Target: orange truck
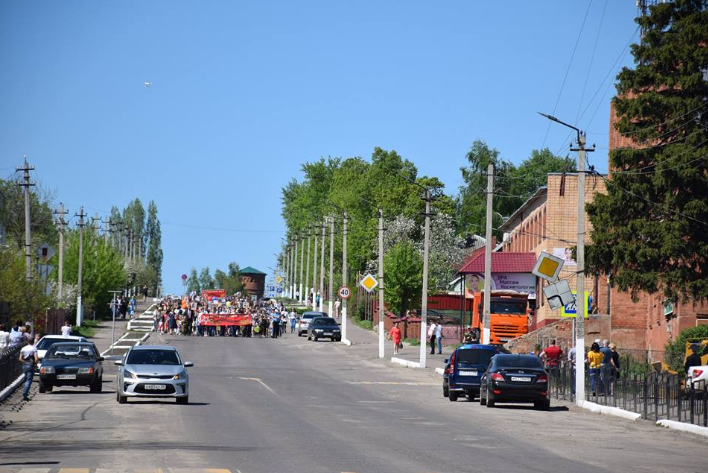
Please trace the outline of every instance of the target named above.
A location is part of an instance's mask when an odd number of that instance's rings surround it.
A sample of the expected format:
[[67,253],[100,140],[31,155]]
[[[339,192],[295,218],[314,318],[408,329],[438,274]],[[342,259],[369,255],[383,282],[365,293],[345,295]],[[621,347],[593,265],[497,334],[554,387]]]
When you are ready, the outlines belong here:
[[[529,306],[528,295],[508,290],[491,291],[490,318],[490,344],[503,344],[515,338],[528,333],[528,322],[532,312]],[[483,307],[484,293],[481,291],[474,294],[474,301],[472,305],[472,326],[478,328],[481,337],[484,328]]]

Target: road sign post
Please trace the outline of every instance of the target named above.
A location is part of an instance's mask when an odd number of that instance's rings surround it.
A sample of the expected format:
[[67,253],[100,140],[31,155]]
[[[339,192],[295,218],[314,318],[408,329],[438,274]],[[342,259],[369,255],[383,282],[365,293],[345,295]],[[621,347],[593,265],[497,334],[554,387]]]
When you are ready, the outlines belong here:
[[345,300],[349,299],[351,295],[351,291],[349,287],[345,286],[343,286],[339,288],[338,293],[339,297]]

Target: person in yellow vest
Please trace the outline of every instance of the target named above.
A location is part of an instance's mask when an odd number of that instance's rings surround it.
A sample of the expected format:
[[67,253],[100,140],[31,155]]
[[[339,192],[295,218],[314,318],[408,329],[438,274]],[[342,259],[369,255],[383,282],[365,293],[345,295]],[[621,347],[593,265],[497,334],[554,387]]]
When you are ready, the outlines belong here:
[[595,342],[591,345],[591,348],[587,355],[587,359],[589,366],[589,371],[592,395],[596,397],[598,383],[600,378],[600,371],[604,355],[600,351],[599,343]]

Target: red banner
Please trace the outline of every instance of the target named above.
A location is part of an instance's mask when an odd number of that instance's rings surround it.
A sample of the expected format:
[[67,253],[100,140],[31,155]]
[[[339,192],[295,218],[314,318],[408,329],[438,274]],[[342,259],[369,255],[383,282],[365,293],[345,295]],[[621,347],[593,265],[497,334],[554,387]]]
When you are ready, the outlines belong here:
[[209,290],[202,290],[201,292],[202,298],[206,299],[207,301],[211,301],[213,297],[221,298],[225,298],[226,296],[226,290],[222,289],[211,289]]
[[200,314],[200,325],[205,326],[242,326],[251,325],[252,322],[250,314]]

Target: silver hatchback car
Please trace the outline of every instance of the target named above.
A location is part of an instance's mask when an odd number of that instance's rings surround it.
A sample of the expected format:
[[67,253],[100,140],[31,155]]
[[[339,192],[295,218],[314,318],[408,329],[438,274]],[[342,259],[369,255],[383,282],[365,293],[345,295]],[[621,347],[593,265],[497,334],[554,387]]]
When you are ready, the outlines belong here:
[[117,401],[122,404],[127,402],[128,397],[171,398],[176,398],[177,404],[187,404],[189,393],[189,378],[185,368],[193,366],[193,362],[183,362],[175,347],[169,346],[136,346],[131,348],[122,360],[118,360],[114,363],[121,367],[118,375],[117,396]]

